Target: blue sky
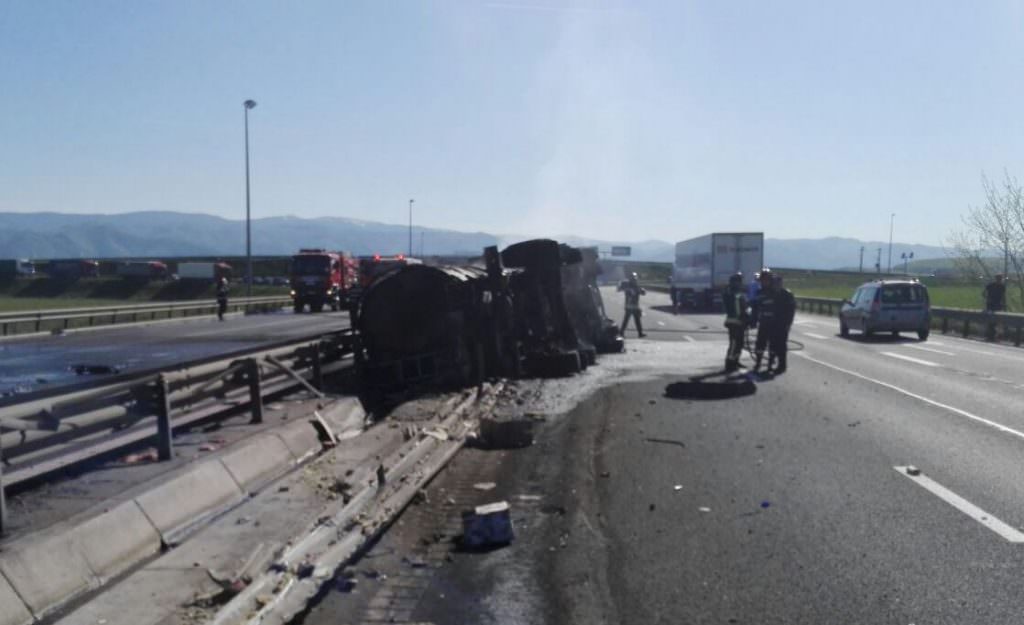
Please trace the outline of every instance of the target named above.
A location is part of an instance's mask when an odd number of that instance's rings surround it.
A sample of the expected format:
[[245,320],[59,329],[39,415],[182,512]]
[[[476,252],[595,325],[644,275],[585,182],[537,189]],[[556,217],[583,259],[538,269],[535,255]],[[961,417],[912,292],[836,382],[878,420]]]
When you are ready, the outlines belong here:
[[417,224],[500,233],[676,240],[716,230],[757,229],[777,238],[844,236],[887,239],[890,213],[896,212],[896,240],[940,245],[958,225],[961,212],[982,200],[981,174],[1024,173],[1024,44],[1021,3],[921,1],[886,2],[634,1],[585,2],[572,0],[209,2],[2,0],[0,9],[0,211],[108,212],[174,210],[244,217],[242,101],[251,97],[260,103],[251,113],[254,215],[345,216],[403,224],[409,198],[415,198]]

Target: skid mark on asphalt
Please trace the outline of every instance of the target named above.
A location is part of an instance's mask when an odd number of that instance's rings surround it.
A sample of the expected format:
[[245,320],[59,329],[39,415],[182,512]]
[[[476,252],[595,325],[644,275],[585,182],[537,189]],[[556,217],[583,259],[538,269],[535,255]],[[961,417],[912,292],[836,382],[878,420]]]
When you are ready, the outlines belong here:
[[911,475],[905,466],[894,466],[896,471],[951,505],[1011,543],[1024,543],[1024,534],[931,479],[923,475]]
[[924,347],[919,345],[907,344],[903,344],[904,347],[917,350],[922,351],[944,355],[951,356],[956,356],[956,353]]
[[886,352],[884,351],[880,354],[890,357],[930,367],[936,367],[941,366],[937,363],[892,352]]
[[991,427],[1003,433],[1012,435],[1024,440],[1024,433],[999,423],[974,414],[967,411],[926,397],[900,387],[818,359],[811,356],[805,352],[792,352],[793,355],[820,365],[887,388],[930,405],[946,410],[954,414],[964,417]]

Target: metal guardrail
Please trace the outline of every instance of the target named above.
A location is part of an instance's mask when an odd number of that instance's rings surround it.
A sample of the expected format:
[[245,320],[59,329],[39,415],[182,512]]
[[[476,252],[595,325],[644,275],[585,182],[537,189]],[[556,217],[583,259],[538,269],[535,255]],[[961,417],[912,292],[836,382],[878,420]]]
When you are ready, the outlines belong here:
[[[199,301],[182,301],[101,307],[31,311],[0,313],[0,336],[39,332],[64,330],[81,327],[86,327],[194,316],[206,313],[211,314],[217,311],[217,303],[213,300]],[[265,311],[280,308],[292,303],[289,295],[229,299],[228,312]]]
[[[978,310],[937,307],[931,307],[931,328],[939,330],[942,334],[957,333],[966,338],[972,335],[981,336],[987,340],[1009,342],[1019,347],[1024,341],[1024,314],[1014,313],[988,313]],[[804,297],[797,296],[798,308],[803,311],[837,317],[843,303],[842,299]]]
[[351,332],[341,332],[313,335],[275,346],[204,361],[180,364],[159,372],[149,371],[61,394],[45,394],[0,407],[0,534],[6,517],[3,489],[155,437],[158,460],[170,460],[173,455],[173,429],[242,409],[250,410],[252,423],[262,422],[264,397],[303,387],[318,395],[325,375],[351,366]]

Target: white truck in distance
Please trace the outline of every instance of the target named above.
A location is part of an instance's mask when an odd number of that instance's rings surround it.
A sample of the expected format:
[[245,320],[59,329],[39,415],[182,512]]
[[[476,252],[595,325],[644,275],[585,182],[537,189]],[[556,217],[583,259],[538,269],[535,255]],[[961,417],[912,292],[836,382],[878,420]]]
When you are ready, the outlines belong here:
[[675,256],[670,282],[670,291],[674,307],[711,308],[721,305],[721,293],[727,285],[729,277],[737,272],[743,272],[745,284],[753,280],[753,274],[763,268],[763,233],[714,233],[676,243]]

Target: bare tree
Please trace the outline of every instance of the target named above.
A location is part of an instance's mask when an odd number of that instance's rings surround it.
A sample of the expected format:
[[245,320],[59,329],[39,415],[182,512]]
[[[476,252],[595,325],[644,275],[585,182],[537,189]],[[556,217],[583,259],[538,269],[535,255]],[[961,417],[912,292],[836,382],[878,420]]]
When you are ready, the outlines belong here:
[[1019,301],[1024,302],[1024,189],[1016,178],[1005,172],[1002,182],[994,183],[986,176],[982,175],[982,184],[985,194],[985,203],[977,207],[971,207],[962,218],[964,228],[953,233],[950,238],[955,267],[964,275],[973,279],[981,276],[988,279],[998,272],[990,261],[994,254],[1002,254],[1002,272],[1017,289],[1020,297]]

